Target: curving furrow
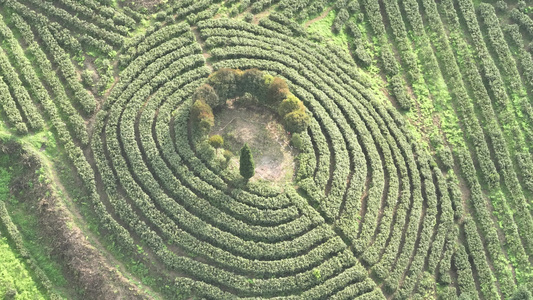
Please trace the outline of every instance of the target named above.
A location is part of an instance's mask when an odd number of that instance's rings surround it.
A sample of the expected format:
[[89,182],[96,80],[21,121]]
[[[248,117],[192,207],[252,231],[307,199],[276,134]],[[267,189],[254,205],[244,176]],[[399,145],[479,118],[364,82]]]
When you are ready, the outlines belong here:
[[[366,277],[366,273],[345,243],[301,197],[293,191],[265,196],[246,191],[230,191],[224,179],[198,158],[189,140],[188,114],[192,92],[208,76],[208,69],[203,66],[203,59],[189,32],[182,32],[170,40],[160,43],[154,42],[153,48],[135,56],[122,74],[120,83],[115,87],[106,103],[106,111],[99,114],[98,124],[93,147],[104,183],[112,194],[110,201],[118,217],[149,246],[153,252],[169,270],[176,270],[185,276],[175,282],[179,285],[188,282],[190,286],[209,286],[197,293],[206,295],[223,295],[224,291],[241,296],[276,295],[295,295],[305,291],[312,298],[322,298],[340,291],[347,284],[354,284]],[[349,171],[339,169],[332,174],[346,180]],[[184,257],[182,253],[193,253],[194,257]],[[341,188],[335,187],[341,192],[347,187],[345,183]]]
[[[447,183],[427,150],[417,143],[399,114],[376,97],[372,88],[360,78],[355,64],[339,53],[304,40],[288,36],[254,25],[228,20],[211,20],[198,23],[198,29],[212,58],[214,68],[257,68],[286,79],[293,93],[303,100],[312,117],[309,130],[301,135],[308,148],[301,152],[296,177],[297,189],[288,186],[283,190],[262,191],[251,188],[233,189],[230,179],[199,155],[192,137],[189,116],[192,94],[210,73],[190,27],[181,24],[160,27],[147,34],[147,39],[133,38],[120,62],[126,66],[99,115],[92,145],[103,180],[109,194],[111,209],[126,227],[149,246],[155,257],[173,274],[177,274],[176,285],[207,297],[222,298],[237,295],[247,297],[303,296],[307,299],[371,297],[382,297],[381,289],[397,298],[409,297],[423,278],[425,270],[447,272],[451,265],[450,231],[453,223],[453,210]],[[378,288],[368,274],[384,281]],[[359,255],[367,269],[355,258]]]
[[[373,230],[365,229],[370,234],[362,240],[364,246],[376,234],[380,243],[389,240],[386,252],[386,270],[394,270],[387,284],[393,291],[404,282],[403,278],[408,275],[404,294],[410,292],[424,268],[424,263],[436,232],[437,212],[437,198],[427,154],[413,143],[406,142],[405,129],[398,130],[388,112],[379,107],[375,101],[367,100],[360,96],[354,99],[354,91],[347,92],[343,80],[331,75],[333,79],[319,80],[330,74],[315,61],[307,63],[305,55],[291,51],[299,60],[293,59],[275,51],[283,52],[282,48],[268,47],[260,48],[269,37],[276,36],[270,43],[275,45],[278,39],[292,47],[291,42],[276,34],[244,24],[221,21],[209,21],[199,25],[210,46],[215,47],[211,52],[217,62],[214,67],[250,68],[255,67],[275,73],[280,74],[295,86],[295,93],[302,92],[297,96],[309,102],[309,108],[313,114],[324,120],[323,114],[328,111],[338,125],[345,133],[351,126],[347,127],[346,118],[352,123],[355,115],[354,106],[358,109],[360,115],[364,117],[365,127],[375,128],[371,144],[379,145],[381,153],[389,147],[397,147],[401,149],[404,158],[408,163],[410,171],[403,170],[402,180],[407,182],[411,177],[411,190],[407,190],[399,208],[405,212],[406,223],[399,216],[394,230],[390,229],[392,221],[390,217],[395,209],[387,206],[397,202],[400,181],[396,178],[397,171],[391,154],[381,154],[387,171],[383,176],[393,176],[393,187],[378,194],[377,199],[383,198],[383,204],[375,200],[371,204],[373,209],[367,218],[373,221],[366,224]],[[265,36],[253,46],[247,38],[251,33],[256,35],[260,33]],[[246,38],[235,38],[225,41],[221,38],[211,38],[211,34],[217,36],[221,35],[236,36],[237,34]],[[385,207],[384,216],[378,221],[377,212],[380,207]],[[329,95],[337,105],[338,111],[333,108],[330,100],[326,100]],[[298,90],[299,86],[308,87],[311,93]],[[326,107],[325,111],[320,109],[313,98]],[[374,230],[382,220],[383,224],[379,231]],[[407,204],[410,194],[414,195],[411,204]],[[353,99],[353,104],[346,103],[344,99]],[[382,271],[383,278],[387,278],[388,271]],[[362,108],[360,103],[366,103],[366,111]],[[402,159],[396,153],[396,163]],[[298,74],[289,68],[299,69]],[[376,119],[366,117],[370,110],[370,115]],[[394,133],[395,139],[390,135],[389,130]],[[317,86],[320,90],[313,89],[312,86]],[[225,48],[216,48],[220,44]],[[308,72],[305,67],[312,68]],[[373,99],[367,94],[367,99]],[[421,179],[420,172],[424,175]]]
[[[373,0],[328,2],[324,0],[239,1],[187,0],[159,4],[157,14],[145,15],[126,7],[130,4],[96,0],[0,0],[0,105],[9,128],[31,143],[52,127],[61,149],[73,164],[99,222],[99,229],[150,274],[160,276],[153,287],[189,296],[212,299],[404,299],[430,297],[455,298],[459,295],[487,299],[510,298],[520,286],[531,284],[530,254],[533,250],[533,210],[529,199],[533,190],[533,157],[528,143],[532,136],[533,61],[528,43],[533,33],[533,22],[523,1],[516,5],[460,0]],[[299,134],[303,145],[296,156],[293,181],[269,187],[255,180],[238,185],[233,175],[210,156],[190,117],[193,95],[213,71],[224,68],[247,70],[253,67],[285,80],[295,96],[303,102],[311,120],[306,131]],[[334,35],[324,37],[316,30],[330,25]],[[335,45],[348,42],[349,53]]]
[[[261,37],[257,37],[248,32],[239,32],[239,37],[228,37],[227,35],[233,35],[236,33],[220,28],[216,28],[216,30],[206,30],[216,36],[209,35],[206,43],[216,45],[217,43],[226,46],[238,43],[246,45],[250,47],[253,45],[262,46],[264,52],[275,59],[275,55],[268,51],[270,50],[272,44],[276,44],[276,40],[269,41],[270,43],[256,41],[261,39]],[[369,140],[366,125],[360,120],[359,115],[353,113],[353,108],[347,104],[342,107],[348,111],[345,114],[355,130],[358,131],[358,138],[364,140],[363,145],[372,153],[376,153],[375,143],[371,139]],[[277,43],[285,45],[282,47],[276,47],[276,49],[288,56],[297,55],[308,58],[308,54],[295,47],[287,46],[285,41],[280,41]],[[394,184],[389,189],[389,195],[382,197],[388,201],[395,201],[393,196],[397,190],[397,181],[393,181],[397,176],[391,176]],[[313,65],[307,65],[311,68],[316,66],[322,68],[319,70],[313,70],[316,74],[331,73],[331,70],[325,69],[323,65],[313,60]],[[357,166],[365,166],[361,160],[361,156],[357,157],[357,153],[360,153],[360,149],[359,151],[352,151],[355,155],[352,156],[352,160],[356,161]],[[388,172],[395,174],[396,172],[394,166],[389,158],[387,161],[387,168],[393,170]],[[364,173],[358,172],[359,182],[359,187],[362,186],[361,181],[363,183]],[[373,123],[372,130],[380,136],[378,126]],[[355,217],[353,213],[349,216],[345,216],[343,220],[350,220],[350,217]],[[351,208],[353,212],[359,213],[358,209]],[[382,137],[379,144],[382,145],[385,143]],[[352,230],[346,232],[347,235],[353,234]],[[371,158],[379,157],[379,154],[374,154]],[[371,233],[369,233],[370,237],[373,233],[370,229],[365,229]],[[393,207],[390,203],[388,208],[390,214],[390,208]],[[382,146],[383,149],[388,149],[388,146]],[[365,111],[361,116],[365,117],[366,113]],[[376,198],[381,196],[376,192]],[[357,104],[356,99],[351,102]],[[386,156],[390,158],[390,150],[388,150],[389,155]],[[375,228],[375,226],[370,225],[370,228]],[[252,37],[257,38],[254,41]],[[349,189],[346,193],[351,192]],[[335,90],[339,90],[336,86]],[[370,213],[374,213],[373,209]],[[219,37],[220,34],[224,37]],[[359,149],[361,148],[356,144]],[[362,133],[359,131],[363,130]],[[245,52],[246,50],[241,51]]]

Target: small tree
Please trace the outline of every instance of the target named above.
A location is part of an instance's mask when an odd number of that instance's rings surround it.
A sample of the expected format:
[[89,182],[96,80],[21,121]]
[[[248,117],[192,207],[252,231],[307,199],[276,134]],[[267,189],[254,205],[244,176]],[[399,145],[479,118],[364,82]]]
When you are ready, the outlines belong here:
[[82,72],[81,76],[83,84],[84,84],[89,87],[93,87],[95,84],[93,76],[94,72],[90,70],[87,69]]
[[240,166],[239,168],[241,176],[242,176],[247,180],[254,176],[255,172],[255,166],[251,150],[247,144],[244,144],[240,151]]
[[191,116],[193,121],[203,132],[208,133],[211,128],[214,124],[214,116],[210,106],[202,100],[195,101],[191,110]]
[[210,137],[208,141],[210,145],[214,147],[217,150],[223,146],[224,142],[223,137],[219,135],[214,135]]
[[285,115],[284,119],[285,125],[288,131],[293,132],[301,132],[306,130],[309,122],[309,117],[306,113],[304,109],[300,109],[295,111],[294,111]]
[[193,101],[195,101],[199,100],[204,101],[213,108],[217,107],[224,103],[220,103],[219,98],[214,89],[210,85],[206,84],[203,85],[196,89],[195,93],[193,95]]
[[241,85],[241,92],[243,92],[256,93],[262,89],[264,85],[263,72],[255,68],[251,69],[249,69],[243,72],[240,85]]
[[286,98],[289,93],[288,85],[287,84],[283,79],[277,77],[272,80],[272,81],[269,86],[267,93],[267,101],[271,104],[275,104],[280,102],[284,99]]
[[215,72],[210,75],[207,80],[207,83],[213,87],[216,93],[220,99],[220,101],[226,101],[227,99],[235,97],[237,93],[237,88],[240,82],[240,79],[242,75],[242,71],[240,70],[226,68],[222,68]]
[[256,106],[259,102],[257,98],[257,97],[250,93],[247,92],[243,95],[239,97],[238,97],[234,103],[239,106],[244,107]]
[[224,150],[223,155],[226,160],[226,163],[230,163],[229,162],[233,156],[233,153],[232,152],[228,150]]
[[531,292],[527,290],[528,289],[524,286],[521,286],[515,291],[511,299],[512,300],[529,300],[533,299]]
[[293,133],[290,142],[296,149],[301,150],[302,150],[304,143],[302,138],[300,134],[298,133]]
[[282,101],[278,108],[278,114],[282,117],[294,111],[302,109],[305,109],[303,103],[295,96],[291,94],[289,95],[288,95],[286,99]]

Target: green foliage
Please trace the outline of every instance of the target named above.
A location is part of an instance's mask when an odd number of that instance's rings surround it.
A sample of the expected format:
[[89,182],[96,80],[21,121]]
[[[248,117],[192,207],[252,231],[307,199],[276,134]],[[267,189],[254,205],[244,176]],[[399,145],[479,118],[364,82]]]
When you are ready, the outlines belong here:
[[508,6],[506,2],[502,0],[498,0],[495,5],[495,6],[500,12],[504,12],[506,11]]
[[267,103],[276,105],[288,96],[290,92],[287,84],[283,79],[276,77],[275,77],[270,84],[267,93],[267,98],[266,96]]
[[212,86],[208,84],[205,84],[196,89],[196,90],[192,97],[193,102],[199,101],[203,101],[213,108],[216,108],[224,104],[223,101],[220,101],[218,96]]
[[251,93],[247,92],[246,92],[241,96],[240,96],[237,98],[235,103],[240,106],[247,107],[254,106],[258,104],[259,102],[258,98]]
[[255,172],[255,165],[252,154],[251,150],[247,144],[246,144],[241,148],[240,153],[240,162],[239,169],[241,176],[242,176],[247,180],[254,176]]
[[392,76],[398,74],[399,70],[398,65],[390,47],[382,47],[381,51],[382,51],[381,55],[384,71],[385,69],[386,74]]
[[87,86],[90,87],[94,86],[95,83],[94,82],[93,76],[94,72],[90,70],[87,69],[83,71],[81,75],[83,83]]
[[9,171],[4,168],[0,167],[0,201],[7,201],[7,199],[9,195],[9,184],[11,179],[11,175]]
[[319,269],[313,269],[313,275],[317,281],[321,279],[321,273]]
[[309,115],[307,114],[306,113],[304,109],[301,109],[294,111],[285,115],[284,119],[285,125],[288,131],[291,132],[301,132],[306,130],[309,123]]
[[166,12],[164,11],[159,12],[157,13],[155,18],[157,19],[155,20],[161,21],[165,20],[166,16]]
[[203,133],[207,133],[211,129],[214,124],[214,116],[211,107],[205,102],[200,100],[196,100],[193,105],[191,109],[191,116],[192,120],[198,127]]
[[411,109],[411,100],[408,96],[405,90],[405,84],[400,76],[396,75],[391,78],[389,83],[390,83],[392,93],[393,93],[396,100],[402,109],[407,110]]
[[[274,79],[274,76],[271,75],[267,73],[264,73],[263,76],[263,83],[265,87],[269,87],[270,87],[270,86]],[[267,89],[268,92],[268,88]]]
[[454,165],[454,162],[452,153],[449,147],[443,146],[442,146],[437,149],[437,155],[438,157],[441,161],[444,167],[448,170],[452,169]]
[[223,155],[226,160],[226,162],[229,162],[233,156],[233,153],[230,151],[226,149],[225,151],[224,149]]
[[259,97],[264,97],[266,90],[264,83],[264,73],[256,68],[251,68],[253,69],[248,69],[243,72],[239,86],[240,90],[241,88],[241,93],[246,92],[257,95]]
[[214,123],[214,117],[210,107],[209,102],[213,103],[225,101],[223,97],[218,97],[218,92],[222,93],[226,97],[230,95],[236,98],[235,104],[242,106],[251,106],[265,102],[275,107],[277,105],[278,114],[282,117],[287,130],[291,132],[301,132],[306,130],[309,123],[309,116],[306,112],[303,102],[291,93],[285,80],[278,77],[273,77],[255,68],[244,71],[226,68],[222,68],[208,76],[208,84],[204,84],[196,90],[192,97],[194,102],[191,112],[191,118],[203,132],[209,131]]
[[304,143],[300,134],[298,133],[294,133],[292,134],[291,135],[291,139],[290,141],[292,146],[293,146],[297,149],[302,150]]
[[300,110],[304,110],[305,108],[303,105],[302,101],[301,101],[295,96],[291,94],[289,94],[287,98],[282,101],[278,107],[278,113],[281,117],[285,117],[288,114],[294,111]]
[[[62,112],[69,118],[67,123],[72,130],[74,138],[80,141],[83,145],[87,145],[88,141],[88,135],[85,126],[85,121],[74,107],[66,93],[62,83],[55,74],[51,64],[43,50],[36,41],[29,25],[25,22],[23,18],[17,15],[12,15],[12,19],[17,29],[23,33],[24,40],[29,46],[28,52],[34,57],[43,78],[50,88],[54,97],[54,102],[44,86],[40,82],[35,72],[29,67],[31,64],[25,55],[21,47],[16,47],[13,51],[19,65],[21,72],[28,81],[29,89],[42,105],[46,113],[52,120],[54,127],[63,134],[62,127],[59,123],[57,108],[52,104],[57,103]],[[12,44],[13,46],[18,44]]]
[[222,136],[218,135],[214,135],[210,137],[208,141],[210,145],[216,149],[223,147],[224,143]]
[[13,126],[14,126],[19,134],[26,134],[28,131],[26,124],[23,121],[23,119],[17,107],[15,102],[11,96],[9,92],[8,87],[1,78],[0,80],[0,103],[7,117],[7,121]]
[[29,272],[23,261],[19,258],[16,255],[12,250],[7,242],[7,237],[0,237],[0,266],[2,266],[2,271],[0,271],[0,298],[5,299],[46,299],[44,295],[38,290],[37,285],[33,278],[31,277]]
[[213,73],[208,77],[207,82],[210,85],[214,88],[221,102],[224,103],[226,99],[232,98],[236,96],[238,92],[238,86],[240,79],[242,75],[242,71],[234,69],[222,68]]
[[532,293],[524,286],[521,286],[515,291],[510,299],[513,300],[529,300],[533,299]]
[[[0,36],[3,41],[0,57],[0,106],[8,124],[22,134],[50,127],[89,194],[78,201],[94,210],[99,224],[122,248],[139,257],[132,235],[166,268],[182,276],[161,279],[165,286],[191,293],[190,298],[231,298],[236,294],[249,298],[288,296],[305,299],[394,298],[398,299],[453,298],[509,298],[520,294],[515,286],[531,282],[533,239],[529,196],[533,189],[533,167],[529,142],[532,138],[533,110],[528,96],[533,90],[533,61],[527,45],[533,33],[533,23],[523,0],[509,10],[505,1],[442,0],[324,1],[286,0],[223,1],[203,0],[164,1],[148,22],[145,16],[112,1],[9,1],[0,24]],[[242,106],[262,104],[277,111],[291,135],[291,145],[300,149],[295,187],[274,191],[251,185],[235,186],[234,174],[206,158],[222,159],[213,151],[224,144],[216,135],[190,146],[189,123],[207,134],[214,124],[213,110],[233,98]],[[85,53],[95,57],[100,80],[95,88],[103,96],[115,79],[114,57],[120,48],[120,75],[109,96],[97,100],[80,86],[78,67],[87,63]],[[241,152],[240,172],[247,180],[254,175],[254,162],[248,145],[248,163]],[[244,22],[219,17],[205,22],[219,12],[233,14],[244,12]],[[327,37],[351,49],[349,54],[321,42]],[[210,71],[201,52],[210,54],[209,64],[217,71],[205,80]],[[381,90],[385,88],[400,110],[386,102]],[[306,29],[295,21],[318,17]],[[258,25],[250,24],[255,12],[274,10],[257,16]],[[92,86],[86,73],[81,74],[83,84]],[[173,252],[171,243],[191,256]],[[148,270],[140,262],[136,270],[143,274]],[[90,150],[86,122],[92,131]],[[92,113],[103,104],[93,124]],[[436,136],[430,147],[426,142],[427,136]],[[289,84],[306,105],[288,90]],[[95,157],[95,164],[88,164],[87,155]],[[151,26],[136,29],[140,21]],[[225,151],[227,165],[233,155]]]
[[245,13],[244,16],[244,21],[249,22],[251,22],[253,19],[253,14],[248,12],[249,13]]
[[366,49],[361,45],[357,45],[356,44],[354,53],[355,55],[357,60],[365,67],[369,67],[372,63],[372,58]]
[[342,28],[349,18],[349,14],[346,8],[341,8],[337,14],[333,23],[333,24],[332,28],[333,32],[337,33],[341,32]]
[[289,132],[301,132],[306,130],[308,126],[309,122],[309,116],[305,111],[305,107],[303,104],[303,102],[293,95],[289,94],[286,99],[281,102],[278,107],[278,113],[283,119],[286,127]]

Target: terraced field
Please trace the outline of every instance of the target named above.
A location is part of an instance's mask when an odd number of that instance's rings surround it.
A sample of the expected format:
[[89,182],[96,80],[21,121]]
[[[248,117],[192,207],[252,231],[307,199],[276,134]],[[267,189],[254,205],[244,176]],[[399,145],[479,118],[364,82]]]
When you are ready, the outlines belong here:
[[[24,259],[43,255],[23,241],[29,237],[20,210],[39,221],[43,230],[35,229],[49,258],[67,278],[64,285],[40,259],[27,259],[27,266],[37,291],[48,299],[233,299],[237,298],[322,299],[530,299],[533,288],[533,156],[533,62],[531,51],[533,36],[533,4],[524,1],[420,0],[240,0],[120,1],[98,0],[0,0],[0,154],[6,157],[0,162],[14,172],[7,192],[22,202],[0,198],[0,243]],[[279,144],[294,157],[293,179],[273,182],[254,176],[247,182],[219,162],[220,152],[202,142],[190,116],[195,91],[217,70],[226,69],[257,70],[285,80],[291,93],[303,102],[310,121],[297,147]]]

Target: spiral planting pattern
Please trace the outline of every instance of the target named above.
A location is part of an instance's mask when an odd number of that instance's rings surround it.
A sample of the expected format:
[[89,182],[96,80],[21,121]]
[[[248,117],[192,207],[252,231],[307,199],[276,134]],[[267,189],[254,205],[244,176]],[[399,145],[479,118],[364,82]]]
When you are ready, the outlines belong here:
[[[386,108],[358,76],[357,67],[346,58],[325,48],[257,26],[237,21],[211,20],[198,23],[198,30],[214,62],[213,69],[225,67],[245,69],[257,68],[286,79],[295,95],[303,100],[313,119],[308,132],[303,134],[307,149],[300,153],[297,177],[298,185],[280,192],[233,189],[225,178],[197,156],[190,134],[189,113],[192,94],[211,72],[191,29],[186,25],[174,25],[164,28],[168,38],[147,40],[146,51],[131,60],[99,115],[93,141],[93,150],[112,205],[122,222],[152,248],[161,263],[183,275],[175,283],[196,287],[196,293],[217,298],[221,295],[258,297],[291,296],[310,299],[366,297],[382,298],[383,294],[373,279],[385,280],[389,289],[395,289],[401,284],[406,293],[410,293],[428,255],[440,258],[449,221],[442,216],[437,222],[437,204],[440,197],[442,207],[451,210],[450,202],[436,192],[446,190],[445,183],[434,175],[430,159],[412,140],[401,119],[393,109]],[[194,253],[194,257],[187,257],[184,253]]]
[[[469,0],[369,0],[351,1],[289,0],[227,1],[199,0],[168,1],[152,9],[159,11],[150,16],[106,0],[0,0],[0,115],[12,134],[31,137],[52,128],[62,152],[69,159],[85,189],[80,193],[89,201],[101,233],[131,260],[137,275],[164,297],[223,299],[246,298],[337,299],[364,299],[453,298],[463,294],[475,299],[511,298],[519,286],[532,285],[533,220],[529,197],[533,191],[533,162],[529,140],[533,139],[533,112],[530,99],[533,92],[533,61],[527,44],[533,34],[533,20],[521,1],[516,8],[501,0],[492,4]],[[274,189],[252,183],[239,185],[198,149],[190,114],[193,93],[214,71],[224,68],[245,70],[255,68],[285,80],[293,94],[303,102],[310,117],[309,127],[301,134],[302,146],[295,160],[294,180]],[[333,42],[341,42],[350,52],[328,43],[316,30],[325,25]]]

